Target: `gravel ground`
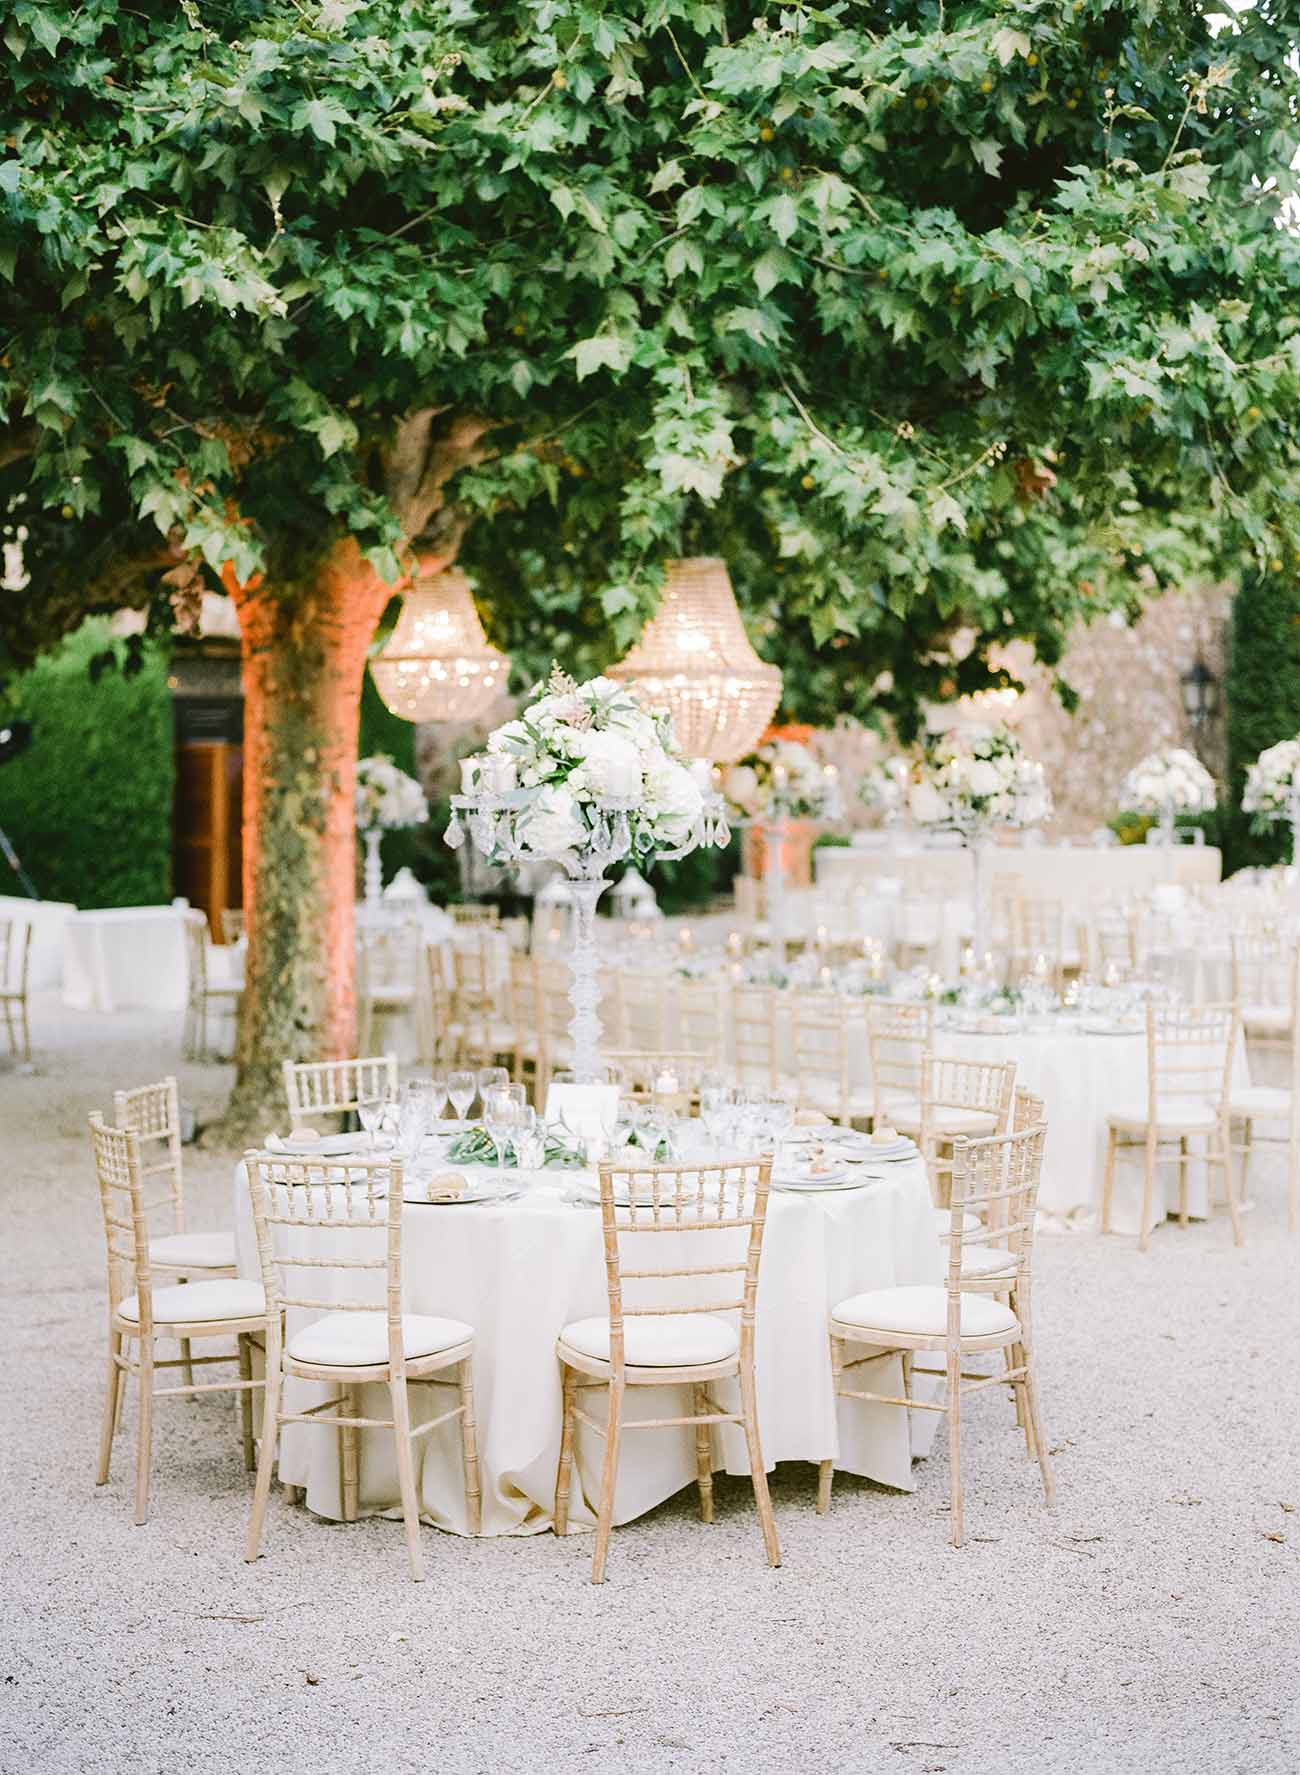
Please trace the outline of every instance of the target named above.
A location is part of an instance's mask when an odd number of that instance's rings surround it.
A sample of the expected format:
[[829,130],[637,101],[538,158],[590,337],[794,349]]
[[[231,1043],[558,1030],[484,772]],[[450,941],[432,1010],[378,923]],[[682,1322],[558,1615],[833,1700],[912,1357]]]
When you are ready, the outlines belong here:
[[[1054,1236],[1042,1240],[1037,1297],[1042,1393],[1060,1494],[1049,1515],[1001,1394],[974,1401],[966,1418],[968,1546],[947,1546],[947,1455],[923,1462],[910,1497],[840,1476],[830,1516],[814,1516],[814,1469],[783,1465],[773,1481],[785,1566],[767,1570],[746,1484],[720,1477],[718,1522],[701,1527],[686,1493],[615,1535],[606,1586],[588,1586],[589,1538],[465,1541],[426,1531],[428,1583],[409,1584],[399,1526],[383,1519],[335,1526],[271,1497],[265,1558],[250,1568],[239,1559],[248,1493],[227,1400],[160,1405],[152,1522],[131,1526],[131,1404],[108,1487],[91,1483],[102,1383],[102,1242],[84,1119],[114,1088],[180,1067],[183,1094],[210,1117],[230,1080],[225,1068],[179,1066],[179,1017],[72,1017],[44,997],[33,1019],[42,1059],[34,1076],[0,1070],[0,1125],[8,1178],[2,1309],[14,1384],[0,1456],[7,1504],[0,1527],[0,1770],[220,1775],[256,1766],[288,1775],[436,1769],[446,1775],[840,1769],[852,1775],[1003,1771],[1228,1775],[1300,1770],[1300,1482],[1296,1371],[1300,1302],[1278,1171],[1259,1167],[1246,1249],[1234,1252],[1224,1222],[1160,1232],[1145,1258],[1127,1241]],[[190,1150],[187,1184],[194,1226],[219,1226],[226,1214],[230,1155]]]

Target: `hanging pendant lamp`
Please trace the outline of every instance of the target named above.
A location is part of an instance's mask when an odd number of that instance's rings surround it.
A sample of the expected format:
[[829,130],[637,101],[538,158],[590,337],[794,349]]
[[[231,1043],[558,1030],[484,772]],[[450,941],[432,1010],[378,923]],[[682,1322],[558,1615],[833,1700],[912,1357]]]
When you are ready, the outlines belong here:
[[392,713],[413,722],[470,720],[483,712],[504,688],[510,664],[508,657],[488,643],[465,575],[456,568],[425,575],[418,571],[404,595],[403,610],[391,635],[369,665],[378,694]]
[[753,751],[776,709],[781,693],[781,670],[759,659],[745,631],[725,563],[719,558],[697,557],[668,561],[661,605],[627,658],[609,669],[607,676],[627,682],[647,705],[669,709],[679,745],[687,755],[721,764],[732,762]]

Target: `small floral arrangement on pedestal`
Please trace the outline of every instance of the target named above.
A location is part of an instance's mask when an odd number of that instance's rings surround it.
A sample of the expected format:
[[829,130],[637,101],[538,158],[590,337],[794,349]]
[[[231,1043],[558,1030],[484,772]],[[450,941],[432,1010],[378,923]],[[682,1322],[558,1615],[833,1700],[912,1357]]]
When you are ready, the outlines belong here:
[[722,786],[730,814],[737,820],[809,819],[834,820],[843,813],[838,774],[833,766],[823,765],[803,742],[787,738],[773,737],[747,758],[731,766],[723,776]]
[[1042,765],[1026,756],[1016,735],[1009,728],[1003,727],[957,727],[927,739],[917,762],[912,767],[908,805],[912,818],[922,826],[953,829],[969,839],[992,826],[1031,827],[1051,818],[1052,802]]
[[1252,815],[1252,828],[1258,832],[1280,820],[1295,821],[1300,809],[1300,737],[1279,742],[1263,751],[1248,768],[1241,804],[1244,811]]
[[429,808],[420,784],[401,770],[386,756],[376,755],[358,761],[356,774],[355,813],[357,828],[363,832],[395,830],[424,824],[429,818]]
[[557,667],[520,716],[492,732],[485,753],[461,761],[463,795],[516,798],[507,842],[533,859],[585,854],[608,841],[607,811],[598,804],[615,804],[627,826],[628,852],[640,861],[691,844],[705,809],[700,772],[693,774],[679,750],[668,713],[645,708],[623,685],[601,676],[580,685]]
[[1171,748],[1148,755],[1129,771],[1121,787],[1120,800],[1124,810],[1172,819],[1175,813],[1197,813],[1213,811],[1216,801],[1215,783],[1209,772],[1196,756],[1184,748]]
[[887,819],[892,819],[907,807],[911,768],[906,757],[896,754],[878,760],[867,769],[859,783],[858,798],[865,807],[882,812]]

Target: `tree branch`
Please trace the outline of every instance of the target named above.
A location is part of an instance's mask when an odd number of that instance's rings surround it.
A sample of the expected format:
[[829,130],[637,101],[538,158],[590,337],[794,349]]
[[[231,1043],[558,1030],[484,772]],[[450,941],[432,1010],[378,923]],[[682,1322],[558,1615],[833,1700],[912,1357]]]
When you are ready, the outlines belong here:
[[385,461],[386,493],[407,537],[413,541],[423,534],[442,505],[444,487],[460,469],[483,461],[489,453],[482,440],[490,430],[506,422],[470,415],[457,415],[439,436],[432,436],[432,423],[439,409],[428,409],[403,422]]
[[0,469],[34,453],[37,440],[37,427],[33,424],[13,428],[0,435]]

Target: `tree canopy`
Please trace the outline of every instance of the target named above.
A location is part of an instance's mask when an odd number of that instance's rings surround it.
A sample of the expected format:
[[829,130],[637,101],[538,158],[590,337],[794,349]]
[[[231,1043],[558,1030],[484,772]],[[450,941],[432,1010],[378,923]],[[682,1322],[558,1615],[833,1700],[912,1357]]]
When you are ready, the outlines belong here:
[[[665,555],[723,553],[765,650],[789,671],[793,713],[893,707],[987,682],[989,646],[1025,635],[1050,663],[1078,614],[1120,605],[1194,567],[1250,556],[1261,573],[1291,572],[1300,546],[1293,421],[1300,392],[1300,252],[1283,218],[1298,141],[1295,26],[1279,0],[1212,24],[1215,7],[1155,0],[902,0],[822,6],[573,0],[183,0],[11,0],[4,6],[0,183],[0,492],[26,533],[30,588],[0,595],[0,639],[19,662],[92,609],[194,591],[194,562],[291,581],[329,540],[347,534],[394,580],[412,543],[460,538],[492,623],[524,656],[560,647],[597,664],[625,649],[654,603]],[[978,645],[955,669],[943,643],[967,626]]]

